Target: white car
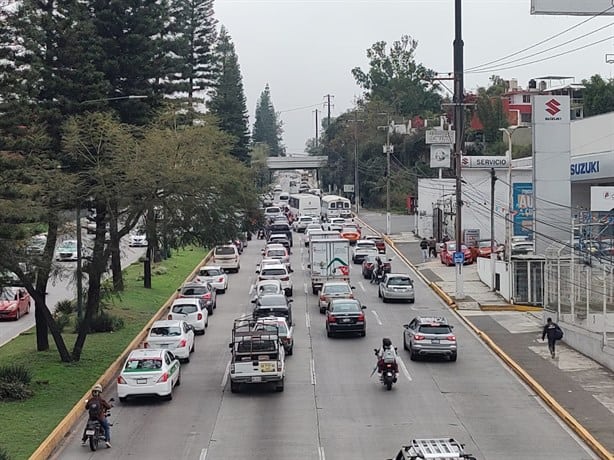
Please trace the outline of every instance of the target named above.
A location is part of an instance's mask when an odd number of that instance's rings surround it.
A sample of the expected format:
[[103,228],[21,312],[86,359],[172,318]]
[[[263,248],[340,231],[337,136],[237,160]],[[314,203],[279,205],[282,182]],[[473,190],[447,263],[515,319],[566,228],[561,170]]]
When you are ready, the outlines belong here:
[[77,261],[78,257],[77,244],[77,240],[65,240],[57,247],[55,257],[56,261]]
[[240,267],[240,259],[238,250],[236,246],[232,244],[216,246],[213,253],[213,261],[215,265],[220,267],[226,270],[231,270],[238,274]]
[[374,241],[370,240],[358,240],[354,246],[352,256],[352,260],[354,264],[361,264],[366,257],[370,255],[378,256],[379,252]]
[[258,281],[268,280],[272,279],[276,279],[280,281],[286,295],[290,298],[293,294],[293,287],[289,271],[284,265],[279,264],[275,265],[266,266],[260,270],[257,271],[258,275]]
[[208,324],[209,313],[201,298],[192,298],[186,297],[188,298],[179,298],[174,301],[169,309],[168,320],[182,320],[188,323],[194,329],[194,333],[197,334],[204,335]]
[[293,222],[293,227],[294,231],[299,232],[304,232],[307,227],[309,224],[313,224],[315,221],[313,217],[311,216],[299,216],[297,220]]
[[217,266],[208,265],[200,267],[199,271],[193,281],[193,282],[203,284],[208,283],[215,288],[216,292],[221,294],[225,293],[228,288],[228,276],[221,267]]
[[321,225],[319,224],[310,224],[305,230],[303,237],[304,246],[306,247],[309,246],[310,236],[311,234],[315,233],[319,233],[323,231]]
[[276,259],[282,264],[286,266],[290,272],[292,271],[291,266],[290,257],[286,248],[282,245],[268,245],[263,256],[264,258],[269,259]]
[[260,281],[255,285],[254,292],[255,295],[254,298],[257,298],[264,295],[273,294],[280,294],[284,292],[282,285],[280,280],[275,279],[269,279]]
[[117,391],[120,402],[125,402],[130,396],[158,396],[172,399],[173,388],[180,384],[181,377],[180,362],[170,350],[160,349],[136,349],[130,353],[117,380]]
[[147,247],[148,245],[147,239],[145,234],[138,233],[134,233],[129,235],[129,241],[128,243],[129,247]]
[[155,322],[151,328],[145,343],[145,348],[149,348],[170,349],[178,358],[189,362],[189,355],[194,349],[194,329],[186,321],[180,320],[161,320]]
[[264,268],[268,266],[273,266],[280,265],[280,261],[278,259],[268,258],[263,258],[257,265],[257,273]]
[[331,231],[332,230],[341,231],[344,226],[345,228],[346,220],[346,219],[338,217],[333,217],[328,220],[327,226],[327,230]]

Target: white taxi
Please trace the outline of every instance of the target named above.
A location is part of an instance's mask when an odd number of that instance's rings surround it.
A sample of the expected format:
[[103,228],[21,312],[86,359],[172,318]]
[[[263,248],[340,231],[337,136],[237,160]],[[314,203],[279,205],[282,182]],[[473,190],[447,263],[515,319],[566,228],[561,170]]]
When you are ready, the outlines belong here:
[[203,284],[209,283],[215,288],[216,292],[221,294],[225,293],[228,288],[228,276],[220,266],[207,265],[200,267],[197,275],[192,282]]
[[179,360],[170,350],[162,349],[137,349],[130,353],[117,380],[117,391],[120,402],[125,402],[128,397],[147,396],[158,396],[172,399],[173,388],[180,385],[181,373]]
[[145,348],[170,349],[178,358],[189,362],[190,359],[189,354],[194,351],[194,328],[183,320],[158,320],[152,325],[147,338],[144,344]]

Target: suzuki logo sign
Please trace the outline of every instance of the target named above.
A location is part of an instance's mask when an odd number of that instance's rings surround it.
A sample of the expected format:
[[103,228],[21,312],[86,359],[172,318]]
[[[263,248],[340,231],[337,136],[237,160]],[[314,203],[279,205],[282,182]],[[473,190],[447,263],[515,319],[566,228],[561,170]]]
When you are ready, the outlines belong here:
[[556,99],[552,99],[545,103],[546,107],[546,111],[552,115],[553,116],[560,112],[559,108],[560,104]]

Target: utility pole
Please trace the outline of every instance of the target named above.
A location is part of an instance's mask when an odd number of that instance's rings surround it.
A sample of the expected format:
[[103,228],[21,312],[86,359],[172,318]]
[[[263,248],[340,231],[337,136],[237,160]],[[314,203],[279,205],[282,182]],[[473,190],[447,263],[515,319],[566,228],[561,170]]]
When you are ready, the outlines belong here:
[[495,186],[497,178],[495,174],[495,170],[493,167],[491,170],[491,192],[490,215],[490,221],[491,243],[491,274],[492,290],[496,292],[496,275],[495,271],[496,265],[495,244],[495,222],[494,218],[495,212]]
[[393,147],[390,143],[390,134],[391,130],[390,115],[389,113],[381,113],[387,116],[387,126],[378,126],[378,129],[386,129],[386,143],[383,148],[384,154],[385,152],[387,158],[386,189],[386,234],[390,235],[391,231],[390,212],[390,154],[393,153]]
[[334,98],[334,96],[330,94],[328,94],[323,97],[327,100],[324,104],[327,106],[327,129],[330,125],[331,121],[331,106],[335,105],[331,105],[331,98]]
[[354,108],[354,119],[347,121],[354,123],[354,195],[356,210],[356,214],[358,215],[360,208],[359,178],[358,169],[358,132],[357,128],[359,123],[365,120],[358,120],[358,110]]
[[[464,134],[464,80],[463,75],[464,71],[463,52],[464,44],[462,38],[462,0],[455,0],[455,38],[453,43],[454,71],[454,100],[455,108],[454,112],[455,140],[455,162],[456,184],[456,198],[455,247],[456,252],[462,254],[462,246],[463,242],[462,233],[462,195],[461,156],[463,152]],[[456,263],[456,300],[464,300],[463,277],[462,269],[463,265],[460,255],[457,259],[455,255]]]
[[77,294],[77,316],[80,321],[82,318],[83,296],[83,283],[82,260],[82,238],[81,215],[81,201],[79,201],[77,205],[76,214],[76,230],[77,252],[76,282]]
[[315,146],[317,149],[318,145],[318,135],[319,137],[318,128],[319,130],[318,116],[319,110],[317,109],[315,109]]

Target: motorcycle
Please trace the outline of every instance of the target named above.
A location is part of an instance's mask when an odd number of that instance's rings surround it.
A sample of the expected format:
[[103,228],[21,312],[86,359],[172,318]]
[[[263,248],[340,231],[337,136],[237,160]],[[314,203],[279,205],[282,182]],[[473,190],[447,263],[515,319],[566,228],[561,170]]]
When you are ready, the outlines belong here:
[[[380,380],[389,392],[391,390],[393,385],[397,380],[397,373],[395,369],[394,363],[390,363],[383,362],[381,365],[381,369],[377,369],[380,371]],[[378,350],[374,349],[375,354],[379,357]],[[380,367],[378,362],[377,368]],[[395,349],[396,352],[396,346]]]
[[[105,436],[104,429],[102,425],[99,420],[88,420],[85,431],[85,436],[91,450],[96,451],[98,447],[100,442],[105,442]],[[106,411],[105,417],[109,417],[111,415],[110,411]],[[109,423],[110,427],[114,424]],[[113,397],[110,402],[114,401]]]

